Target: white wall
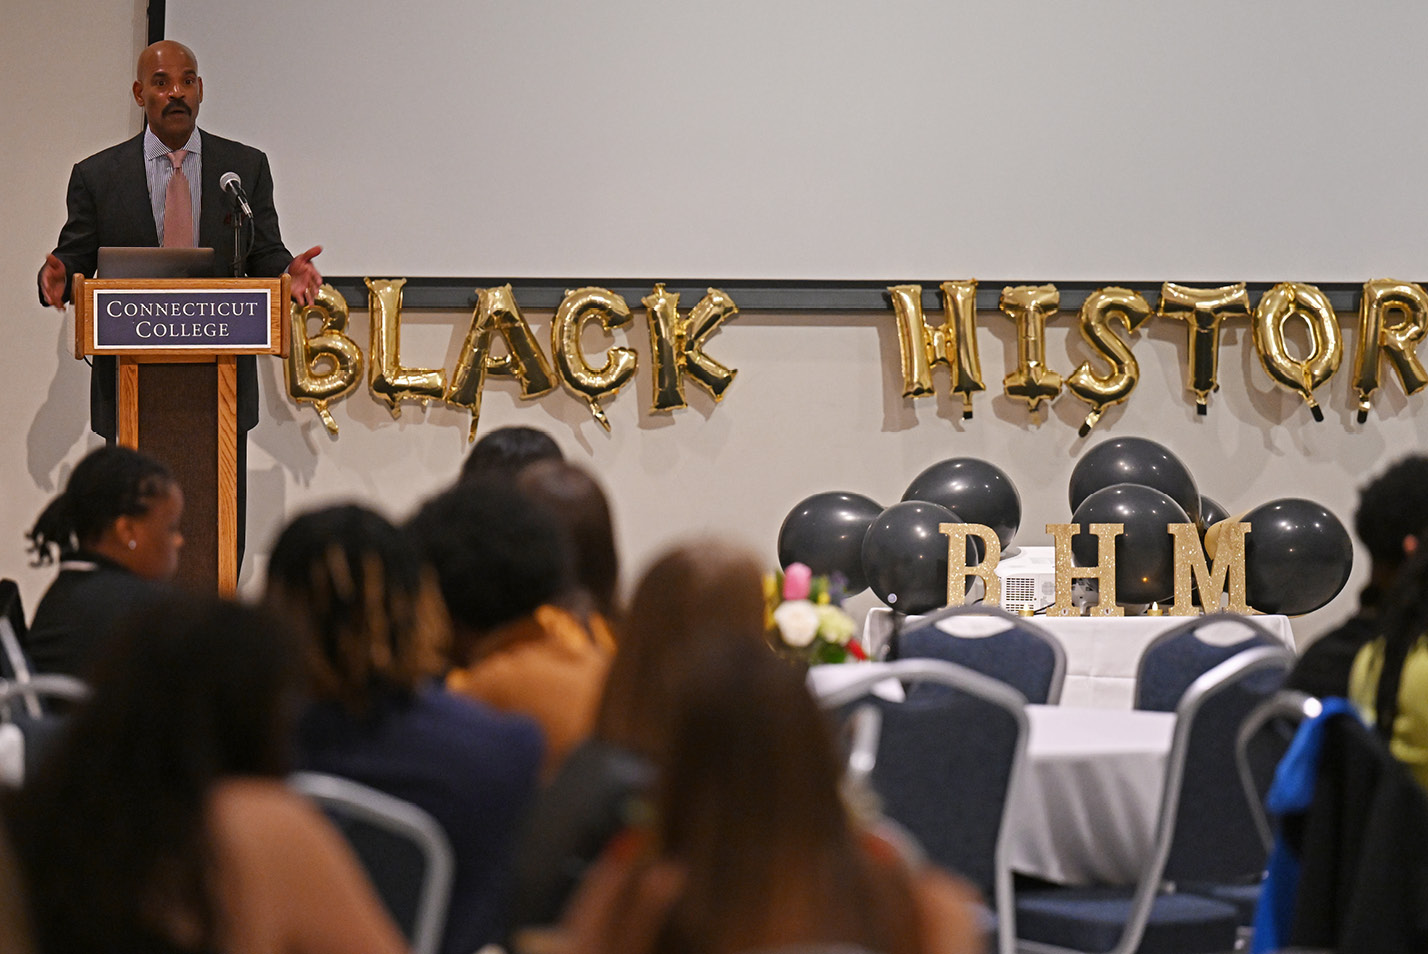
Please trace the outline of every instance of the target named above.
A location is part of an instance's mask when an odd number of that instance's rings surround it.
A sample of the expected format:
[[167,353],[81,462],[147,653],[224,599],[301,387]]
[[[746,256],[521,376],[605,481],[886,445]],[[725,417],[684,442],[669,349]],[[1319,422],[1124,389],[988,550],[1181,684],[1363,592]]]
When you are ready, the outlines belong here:
[[[1184,388],[1184,325],[1153,319],[1133,342],[1143,372],[1140,387],[1122,409],[1112,410],[1087,442],[1075,435],[1086,408],[1067,394],[1036,419],[1000,393],[1000,379],[1016,353],[1010,323],[995,313],[981,315],[980,345],[987,393],[977,399],[975,419],[960,421],[960,400],[903,400],[892,313],[810,315],[744,313],[714,338],[707,351],[740,374],[719,406],[690,384],[688,410],[651,415],[648,344],[638,306],[633,331],[618,337],[640,353],[641,373],[607,408],[614,430],[607,436],[574,398],[564,392],[523,403],[509,380],[488,384],[481,428],[520,422],[549,429],[572,457],[600,474],[613,500],[629,581],[641,565],[671,539],[717,532],[754,545],[773,566],[778,525],[795,502],[815,491],[846,488],[891,504],[923,466],[950,456],[981,456],[1006,469],[1021,491],[1025,511],[1019,543],[1048,543],[1041,525],[1069,518],[1065,487],[1074,462],[1089,444],[1106,436],[1134,434],[1160,439],[1187,462],[1204,492],[1234,512],[1280,496],[1304,496],[1323,502],[1349,524],[1357,487],[1390,460],[1428,445],[1420,405],[1428,396],[1405,399],[1388,371],[1369,424],[1355,425],[1346,366],[1319,394],[1328,420],[1316,425],[1298,398],[1270,384],[1254,357],[1247,326],[1230,326],[1222,340],[1219,393],[1202,419]],[[80,3],[70,0],[40,7],[2,40],[17,82],[3,106],[5,174],[23,186],[0,191],[9,240],[0,254],[9,337],[4,353],[4,454],[0,459],[1,572],[19,578],[31,609],[50,574],[27,569],[21,535],[82,452],[98,443],[87,431],[87,369],[68,356],[69,325],[35,303],[34,273],[62,224],[64,186],[71,162],[131,133],[139,120],[127,97],[142,14],[133,2]],[[467,448],[465,412],[408,405],[398,422],[362,389],[334,408],[342,433],[331,439],[310,409],[289,402],[276,360],[264,368],[263,422],[249,439],[250,547],[242,582],[246,593],[260,583],[267,541],[286,519],[304,508],[339,498],[359,498],[400,516],[454,475]],[[451,368],[469,315],[411,311],[406,314],[406,362]],[[1294,623],[1301,642],[1350,612],[1365,569],[1362,559],[1349,586],[1331,606]],[[1068,343],[1066,315],[1047,332],[1049,364],[1064,373],[1085,358],[1079,339]],[[353,335],[367,351],[365,302],[353,301]],[[207,100],[244,95],[241,86],[209,82]],[[279,210],[284,202],[284,168],[275,162]],[[1345,316],[1345,354],[1353,354],[1353,321]],[[327,237],[288,234],[292,248]],[[548,330],[548,314],[531,312],[539,334]]]

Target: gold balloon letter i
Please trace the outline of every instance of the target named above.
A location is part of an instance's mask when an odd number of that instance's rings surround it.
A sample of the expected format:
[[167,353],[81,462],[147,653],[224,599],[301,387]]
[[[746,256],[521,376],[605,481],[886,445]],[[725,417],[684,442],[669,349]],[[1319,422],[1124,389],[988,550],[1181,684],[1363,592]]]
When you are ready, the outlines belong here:
[[1027,401],[1029,411],[1036,411],[1042,401],[1054,399],[1060,392],[1064,380],[1059,374],[1046,367],[1044,332],[1046,321],[1057,313],[1059,306],[1059,292],[1054,285],[1008,287],[1001,292],[999,308],[1016,323],[1018,347],[1017,368],[1003,378],[1006,395]]

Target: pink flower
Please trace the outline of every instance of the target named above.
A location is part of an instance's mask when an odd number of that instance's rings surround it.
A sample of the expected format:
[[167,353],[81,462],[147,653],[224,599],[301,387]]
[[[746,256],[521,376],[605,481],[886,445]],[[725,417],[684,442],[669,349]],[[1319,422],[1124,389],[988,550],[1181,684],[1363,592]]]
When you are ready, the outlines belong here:
[[807,565],[796,562],[789,565],[785,570],[783,596],[784,600],[802,600],[809,598],[812,575],[811,569]]

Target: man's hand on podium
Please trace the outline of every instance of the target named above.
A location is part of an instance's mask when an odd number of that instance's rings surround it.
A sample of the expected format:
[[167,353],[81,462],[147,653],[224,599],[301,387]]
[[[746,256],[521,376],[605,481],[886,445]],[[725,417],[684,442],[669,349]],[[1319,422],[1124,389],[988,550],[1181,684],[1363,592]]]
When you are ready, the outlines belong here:
[[43,295],[47,304],[62,312],[65,310],[65,296],[68,276],[64,265],[53,253],[49,253],[40,271],[40,282]]
[[312,261],[323,250],[321,245],[311,248],[294,257],[286,270],[291,279],[291,294],[300,304],[311,305],[315,299],[322,281],[322,276]]

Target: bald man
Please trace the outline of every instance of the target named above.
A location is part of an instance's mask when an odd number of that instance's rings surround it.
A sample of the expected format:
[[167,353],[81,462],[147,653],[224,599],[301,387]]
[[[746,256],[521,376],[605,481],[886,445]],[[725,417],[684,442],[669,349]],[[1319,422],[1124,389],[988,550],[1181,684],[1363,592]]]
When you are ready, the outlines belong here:
[[[193,245],[215,249],[215,273],[221,277],[234,275],[233,202],[219,187],[219,178],[229,171],[239,174],[254,214],[245,261],[248,276],[271,277],[287,272],[291,277],[294,298],[309,303],[323,279],[311,260],[322,250],[315,246],[295,258],[282,243],[267,158],[260,150],[198,130],[196,122],[204,91],[195,54],[183,44],[167,40],[151,44],[140,55],[131,94],[145,113],[146,129],[136,137],[86,158],[73,167],[67,194],[68,217],[54,251],[48,254],[38,276],[40,301],[63,311],[70,294],[70,277],[77,272],[93,277],[100,246],[158,246],[163,244],[167,184],[175,173],[170,153],[185,149],[181,168],[190,185]],[[115,361],[95,356],[91,387],[92,429],[111,440],[115,437]],[[238,426],[242,434],[258,422],[257,364],[250,356],[238,358]]]

